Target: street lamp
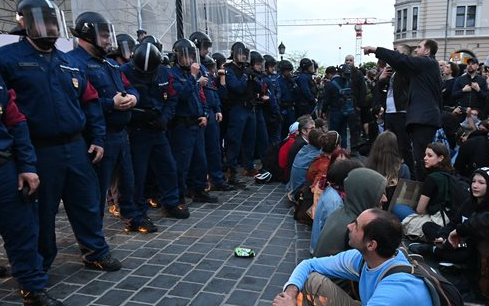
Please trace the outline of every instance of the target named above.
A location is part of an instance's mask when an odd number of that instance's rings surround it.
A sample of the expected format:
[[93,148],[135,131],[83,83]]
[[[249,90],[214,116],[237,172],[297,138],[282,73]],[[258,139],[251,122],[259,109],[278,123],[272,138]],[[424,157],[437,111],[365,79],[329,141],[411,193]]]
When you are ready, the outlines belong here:
[[278,47],[279,52],[281,59],[282,62],[283,58],[283,54],[285,54],[285,50],[286,48],[284,44],[283,43],[282,41]]

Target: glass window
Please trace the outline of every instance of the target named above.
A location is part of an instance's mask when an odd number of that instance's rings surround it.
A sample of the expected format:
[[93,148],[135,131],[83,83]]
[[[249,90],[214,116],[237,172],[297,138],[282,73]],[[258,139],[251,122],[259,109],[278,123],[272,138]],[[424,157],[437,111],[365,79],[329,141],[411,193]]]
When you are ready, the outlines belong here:
[[476,10],[476,6],[468,6],[467,8],[467,12],[466,27],[475,27]]
[[403,23],[402,30],[403,32],[407,30],[407,8],[405,9],[403,9]]
[[417,30],[418,20],[418,7],[413,7],[413,12],[412,25],[412,29],[413,31]]
[[396,32],[400,32],[401,30],[401,26],[402,12],[403,11],[399,10],[397,12],[397,27]]
[[465,27],[465,6],[458,6],[456,12],[456,27],[460,28],[461,27]]

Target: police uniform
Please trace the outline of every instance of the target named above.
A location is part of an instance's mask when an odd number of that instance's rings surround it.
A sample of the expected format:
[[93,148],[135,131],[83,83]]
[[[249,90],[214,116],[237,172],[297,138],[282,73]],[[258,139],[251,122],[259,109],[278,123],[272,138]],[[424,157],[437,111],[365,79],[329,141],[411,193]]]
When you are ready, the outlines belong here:
[[139,98],[139,94],[136,89],[132,86],[122,73],[117,62],[111,59],[100,59],[93,56],[80,46],[68,53],[80,61],[89,81],[95,88],[100,96],[99,100],[102,106],[104,114],[107,132],[105,141],[104,156],[100,162],[95,166],[99,181],[101,196],[99,200],[100,206],[100,211],[102,215],[105,209],[106,195],[115,171],[117,170],[118,176],[119,206],[122,217],[134,223],[139,223],[146,218],[141,210],[140,211],[134,202],[134,190],[135,182],[131,156],[126,127],[130,120],[131,116],[131,111],[123,111],[115,109],[113,97],[119,92],[125,92]]
[[315,82],[312,77],[312,73],[301,72],[297,78],[298,92],[298,101],[295,106],[295,112],[296,118],[306,114],[312,114],[314,108],[317,101],[317,87]]
[[38,190],[39,208],[39,252],[44,259],[43,269],[49,269],[57,254],[55,231],[55,218],[61,198],[62,199],[85,263],[99,260],[109,255],[109,248],[104,238],[98,203],[100,198],[95,174],[87,153],[87,146],[81,135],[88,123],[91,134],[91,143],[102,146],[105,129],[97,93],[87,81],[84,75],[77,67],[77,62],[66,54],[56,49],[49,53],[44,53],[35,49],[28,40],[28,39],[0,48],[0,71],[8,87],[15,90],[18,95],[17,103],[21,112],[26,116],[38,160],[37,168],[41,183]]
[[286,138],[289,133],[289,126],[293,124],[296,120],[294,109],[296,98],[296,93],[297,85],[292,78],[288,78],[281,74],[277,79],[279,89],[277,97],[283,119],[281,138],[282,139]]
[[158,189],[162,197],[163,206],[168,209],[179,204],[179,197],[177,171],[176,163],[171,150],[166,130],[169,123],[174,115],[177,101],[176,92],[173,87],[173,77],[169,75],[168,69],[163,66],[159,66],[156,77],[149,82],[144,82],[136,77],[133,63],[127,63],[120,68],[140,94],[137,110],[133,110],[133,116],[129,128],[130,145],[133,163],[135,182],[135,201],[140,210],[147,212],[148,208],[144,195],[144,189],[149,166],[157,174],[155,178],[158,184]]
[[280,95],[280,88],[278,85],[278,74],[264,74],[263,79],[264,88],[264,92],[270,97],[270,99],[264,110],[265,112],[265,120],[267,124],[268,134],[269,140],[269,144],[276,144],[280,143],[281,139],[281,128],[282,120],[278,103],[277,97],[281,96]]
[[[171,134],[170,141],[173,154],[177,164],[178,180],[178,185],[181,201],[182,203],[187,189],[187,179],[189,176],[193,179],[189,182],[188,190],[191,192],[203,191],[207,186],[207,163],[205,153],[204,134],[204,130],[199,124],[198,118],[207,116],[207,107],[204,102],[205,97],[201,86],[190,72],[183,71],[177,64],[170,69],[170,73],[173,77],[174,83],[174,87],[177,93],[178,100],[175,112],[175,116],[171,124]],[[192,174],[188,175],[191,170]]]
[[18,173],[36,173],[36,157],[30,141],[27,124],[24,115],[20,113],[15,103],[15,94],[13,90],[8,91],[0,76],[0,204],[0,232],[9,261],[12,267],[12,275],[18,283],[21,289],[32,291],[39,291],[45,288],[48,278],[47,274],[42,269],[42,259],[38,252],[38,202],[23,201],[22,193],[17,190]]

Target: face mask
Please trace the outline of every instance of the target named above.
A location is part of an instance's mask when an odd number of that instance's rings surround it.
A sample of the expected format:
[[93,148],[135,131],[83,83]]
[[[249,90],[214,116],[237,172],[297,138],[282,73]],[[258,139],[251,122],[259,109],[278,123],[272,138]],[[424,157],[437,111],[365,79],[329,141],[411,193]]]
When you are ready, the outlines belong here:
[[40,49],[44,51],[49,51],[54,48],[57,38],[38,38],[36,39],[32,39],[32,40],[36,46]]

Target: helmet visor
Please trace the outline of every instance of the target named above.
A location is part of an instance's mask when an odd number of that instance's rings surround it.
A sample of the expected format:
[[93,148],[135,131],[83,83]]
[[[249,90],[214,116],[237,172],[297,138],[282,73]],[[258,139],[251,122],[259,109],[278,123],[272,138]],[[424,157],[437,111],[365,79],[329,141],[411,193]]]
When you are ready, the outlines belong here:
[[118,47],[120,51],[121,55],[124,59],[128,60],[131,58],[133,51],[128,41],[123,41],[119,43]]
[[233,58],[236,62],[241,63],[249,63],[249,54],[250,50],[246,48],[242,48],[238,47],[240,48],[235,48],[233,51]]
[[114,28],[112,24],[102,23],[94,23],[95,40],[95,44],[102,49],[107,52],[111,52],[117,49],[117,42],[115,33]]
[[23,11],[21,17],[19,16],[23,21],[28,37],[35,39],[40,38],[57,38],[61,37],[65,38],[68,37],[66,25],[63,12],[58,9],[54,4],[52,7],[34,7]]
[[193,63],[197,63],[200,64],[200,56],[197,56],[198,52],[198,50],[194,47],[187,47],[183,48],[179,48],[176,53],[177,53],[177,59],[179,66],[184,67],[190,67]]

